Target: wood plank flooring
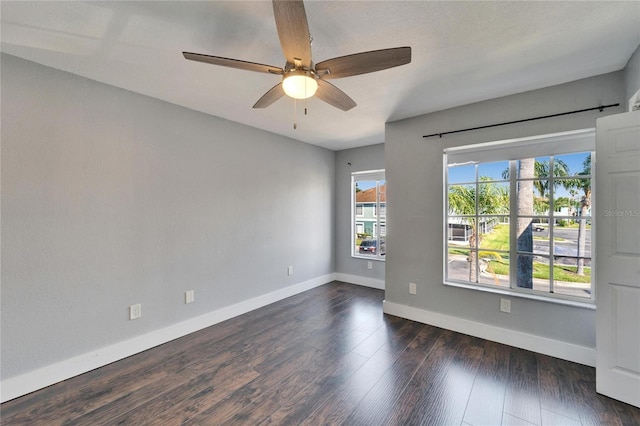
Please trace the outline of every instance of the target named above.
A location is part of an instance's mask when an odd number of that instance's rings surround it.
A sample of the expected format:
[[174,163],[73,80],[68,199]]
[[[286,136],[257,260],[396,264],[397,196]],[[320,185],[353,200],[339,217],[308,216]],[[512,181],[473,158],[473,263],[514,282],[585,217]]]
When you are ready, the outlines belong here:
[[595,370],[588,367],[383,314],[382,309],[383,291],[337,282],[333,282],[216,325],[112,364],[0,405],[0,424],[5,425],[318,425],[551,425],[640,425],[640,410],[595,393]]

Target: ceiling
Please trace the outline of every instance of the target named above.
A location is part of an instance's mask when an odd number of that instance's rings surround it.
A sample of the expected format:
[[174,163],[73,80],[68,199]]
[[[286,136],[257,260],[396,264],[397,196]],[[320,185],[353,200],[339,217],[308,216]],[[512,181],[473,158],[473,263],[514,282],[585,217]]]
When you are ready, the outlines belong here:
[[412,63],[379,72],[330,81],[359,103],[346,113],[313,98],[307,101],[308,115],[303,116],[305,101],[298,101],[296,120],[293,99],[284,97],[266,109],[252,109],[253,104],[281,78],[277,76],[221,67],[184,60],[182,50],[284,67],[284,63],[270,1],[197,2],[193,1],[93,2],[15,2],[1,1],[1,48],[2,52],[219,117],[335,150],[384,142],[384,123],[483,100],[540,88],[622,69],[640,42],[640,1],[549,2],[307,1],[305,6],[313,42],[313,62],[364,51],[403,46],[412,46]]

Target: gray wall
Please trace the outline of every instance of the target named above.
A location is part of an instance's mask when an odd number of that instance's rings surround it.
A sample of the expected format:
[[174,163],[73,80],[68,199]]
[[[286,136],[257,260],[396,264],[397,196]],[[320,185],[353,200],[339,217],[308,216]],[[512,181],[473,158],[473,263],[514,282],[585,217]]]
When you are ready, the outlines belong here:
[[[334,152],[196,112],[3,54],[1,58],[2,108],[2,219],[1,350],[3,379],[208,313],[226,306],[334,272],[335,156]],[[142,319],[128,321],[128,305],[142,302]],[[184,290],[195,289],[196,303],[184,305]],[[294,276],[286,276],[287,265],[294,265]]]
[[360,171],[384,169],[384,143],[363,147],[344,150],[336,152],[336,228],[335,232],[336,250],[336,272],[346,274],[384,281],[385,277],[385,262],[373,260],[373,269],[367,269],[367,259],[353,258],[351,254],[351,173]]
[[[567,342],[595,349],[595,311],[512,297],[512,314],[499,313],[499,295],[442,285],[443,257],[443,149],[448,147],[594,127],[596,117],[623,111],[624,91],[622,71],[543,89],[473,104],[386,124],[385,158],[388,198],[388,225],[386,273],[386,300],[399,304]],[[581,109],[620,101],[621,107],[600,113],[589,112],[550,119],[426,139],[422,135]],[[408,292],[408,282],[418,283],[417,295],[411,296]]]
[[628,110],[628,102],[631,97],[640,89],[640,44],[634,53],[629,60],[624,70],[625,80],[625,110]]

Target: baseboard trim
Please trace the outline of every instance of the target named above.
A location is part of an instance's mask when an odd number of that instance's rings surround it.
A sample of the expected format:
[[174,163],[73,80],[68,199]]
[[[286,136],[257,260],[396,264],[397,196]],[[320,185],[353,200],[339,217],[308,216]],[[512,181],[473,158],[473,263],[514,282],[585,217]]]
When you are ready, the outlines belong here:
[[334,273],[335,280],[344,282],[368,287],[378,289],[385,290],[385,281],[377,279],[359,276],[349,274],[339,273]]
[[404,305],[383,301],[383,308],[384,313],[423,323],[504,344],[593,367],[595,367],[596,355],[595,349],[513,330],[476,322]]
[[194,332],[289,297],[336,280],[335,273],[325,275],[266,294],[233,305],[139,336],[111,345],[1,381],[0,386],[0,401],[5,402],[51,385],[87,372]]

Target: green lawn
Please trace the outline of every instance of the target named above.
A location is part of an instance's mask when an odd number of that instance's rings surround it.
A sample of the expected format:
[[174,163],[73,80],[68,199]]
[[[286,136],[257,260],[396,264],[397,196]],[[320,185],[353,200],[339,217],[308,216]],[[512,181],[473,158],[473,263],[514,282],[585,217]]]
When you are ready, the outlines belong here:
[[492,250],[496,250],[508,252],[509,250],[509,224],[497,224],[489,234],[485,234],[482,238],[480,244],[480,249]]
[[[575,266],[562,265],[555,265],[553,271],[554,277],[554,281],[558,281],[582,283],[591,283],[591,268],[584,267],[585,275],[582,276],[575,274],[576,268]],[[509,275],[509,261],[503,261],[503,262],[492,260],[490,264],[491,271],[498,275]],[[548,280],[549,278],[549,266],[546,264],[534,262],[533,266],[534,268],[533,277],[536,278]]]
[[[509,226],[506,224],[500,224],[495,226],[491,233],[484,235],[481,241],[480,257],[487,258],[491,258],[490,265],[491,271],[498,275],[509,275],[509,266],[508,253],[503,253],[509,251]],[[577,268],[574,266],[560,265],[555,265],[553,270],[554,280],[559,281],[583,283],[587,283],[591,282],[591,268],[584,267],[585,275],[581,276],[575,273]],[[534,262],[534,278],[545,279],[549,279],[549,265],[542,263]],[[464,247],[458,248],[450,248],[448,253],[469,256],[469,249]]]

